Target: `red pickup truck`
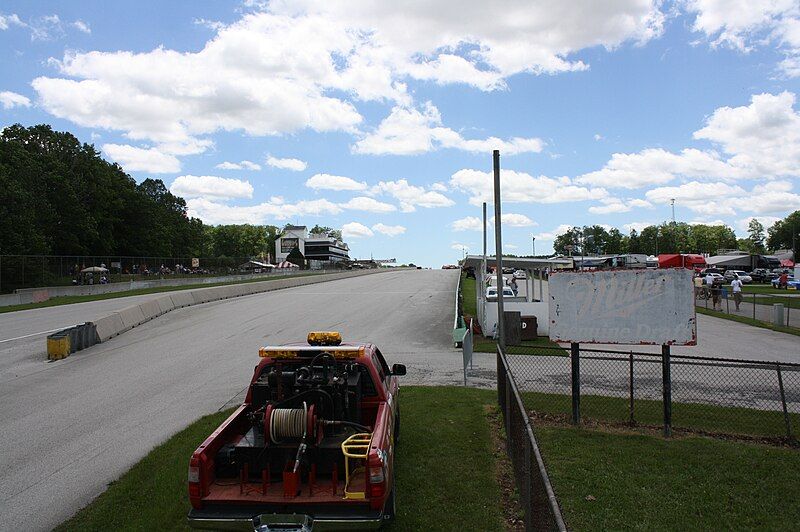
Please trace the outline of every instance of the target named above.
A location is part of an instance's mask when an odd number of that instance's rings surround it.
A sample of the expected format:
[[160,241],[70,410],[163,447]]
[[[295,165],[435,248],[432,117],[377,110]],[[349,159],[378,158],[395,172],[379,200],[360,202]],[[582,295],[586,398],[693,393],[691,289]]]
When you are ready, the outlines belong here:
[[395,515],[393,458],[399,428],[398,377],[406,374],[406,367],[397,363],[390,369],[378,348],[372,344],[341,344],[341,334],[325,332],[308,334],[308,344],[263,347],[244,403],[196,449],[189,462],[188,489],[191,507],[188,518],[191,527],[218,530],[298,531],[375,529]]

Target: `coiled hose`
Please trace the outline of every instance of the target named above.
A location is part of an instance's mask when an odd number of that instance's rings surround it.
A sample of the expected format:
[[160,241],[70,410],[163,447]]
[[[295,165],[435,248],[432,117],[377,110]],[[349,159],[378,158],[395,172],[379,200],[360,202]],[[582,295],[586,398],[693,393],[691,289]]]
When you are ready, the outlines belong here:
[[304,438],[307,430],[307,421],[308,411],[306,402],[303,402],[303,407],[296,409],[276,408],[271,411],[269,430],[270,440],[274,443],[280,443],[284,440],[290,438]]

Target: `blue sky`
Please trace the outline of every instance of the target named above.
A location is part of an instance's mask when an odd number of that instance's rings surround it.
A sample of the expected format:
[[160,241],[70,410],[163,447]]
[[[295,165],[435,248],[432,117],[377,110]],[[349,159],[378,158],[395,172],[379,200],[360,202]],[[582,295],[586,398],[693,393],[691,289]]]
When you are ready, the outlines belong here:
[[48,123],[95,145],[107,159],[119,162],[137,181],[156,176],[188,201],[190,213],[210,223],[322,224],[344,229],[354,257],[390,257],[432,266],[455,261],[465,249],[480,251],[480,202],[491,198],[491,149],[501,149],[504,196],[504,243],[510,253],[529,253],[532,234],[539,254],[551,250],[553,237],[570,225],[600,224],[628,230],[671,218],[669,199],[675,198],[678,221],[728,224],[742,237],[752,216],[767,225],[800,207],[800,105],[800,6],[796,0],[573,1],[436,2],[299,1],[247,2],[6,2],[0,8],[0,125]]

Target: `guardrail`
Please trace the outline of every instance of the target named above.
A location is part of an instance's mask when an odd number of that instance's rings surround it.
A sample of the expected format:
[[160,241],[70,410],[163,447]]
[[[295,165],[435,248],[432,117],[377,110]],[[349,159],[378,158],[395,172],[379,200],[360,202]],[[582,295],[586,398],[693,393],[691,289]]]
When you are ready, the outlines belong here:
[[[175,309],[209,302],[287,288],[379,273],[393,270],[375,269],[281,279],[179,291],[166,295],[159,296],[114,312],[93,322],[84,325],[91,326],[94,333],[94,342],[101,343],[130,330],[135,327]],[[55,360],[64,358],[74,351],[69,340],[63,340],[65,334],[69,334],[72,327],[52,334],[60,340],[51,342],[48,336],[48,358]]]
[[525,515],[525,531],[535,530],[539,531],[550,530],[567,531],[566,526],[537,443],[534,432],[512,373],[509,368],[505,355],[498,345],[497,356],[497,376],[498,402],[503,416],[506,434],[507,452],[512,462],[521,505]]
[[462,275],[460,272],[455,294],[455,304],[453,332],[452,334],[454,347],[458,348],[462,346],[462,341],[466,326],[463,319],[463,300],[461,292],[461,285]]

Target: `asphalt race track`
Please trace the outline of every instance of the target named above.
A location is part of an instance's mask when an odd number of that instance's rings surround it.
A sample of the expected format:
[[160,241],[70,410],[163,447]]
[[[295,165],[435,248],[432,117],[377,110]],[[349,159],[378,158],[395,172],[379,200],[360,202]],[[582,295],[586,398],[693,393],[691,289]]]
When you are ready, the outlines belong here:
[[14,339],[0,344],[0,506],[1,530],[45,530],[57,525],[102,492],[105,487],[157,445],[198,417],[239,402],[258,359],[258,346],[303,340],[309,330],[339,330],[347,341],[374,341],[389,361],[409,364],[409,383],[459,383],[461,354],[451,346],[454,293],[459,271],[415,270],[390,272],[265,293],[176,310],[109,341],[53,363],[46,362],[44,336],[17,337],[90,319],[130,304],[134,298],[128,298],[0,315],[0,341]]

